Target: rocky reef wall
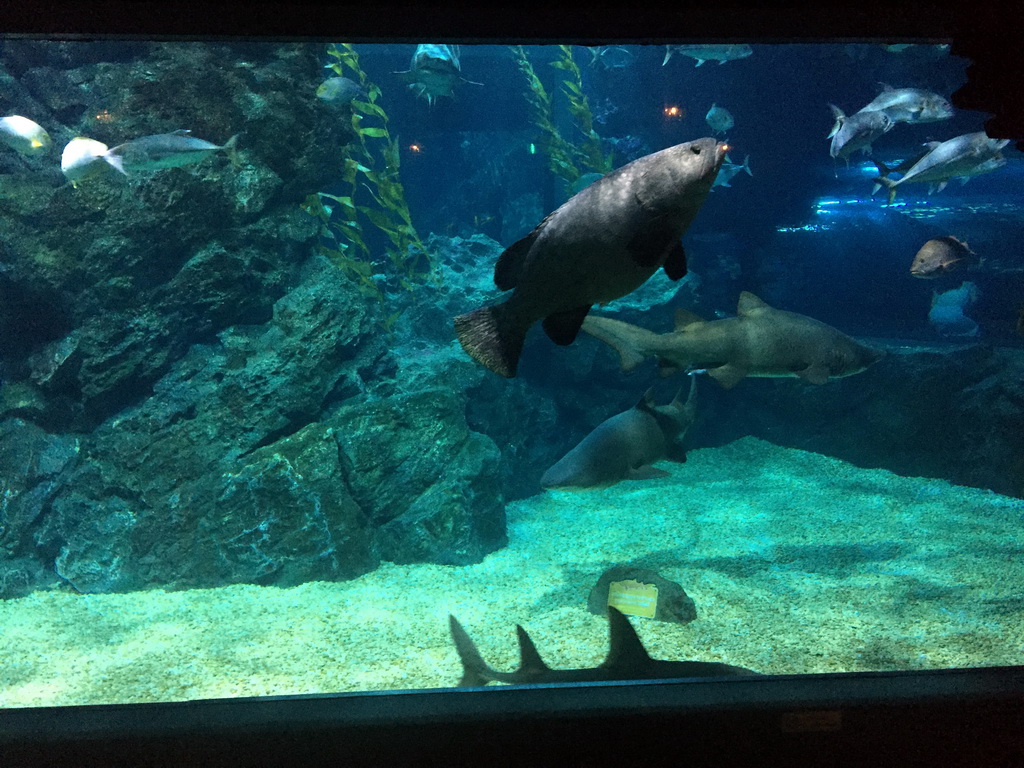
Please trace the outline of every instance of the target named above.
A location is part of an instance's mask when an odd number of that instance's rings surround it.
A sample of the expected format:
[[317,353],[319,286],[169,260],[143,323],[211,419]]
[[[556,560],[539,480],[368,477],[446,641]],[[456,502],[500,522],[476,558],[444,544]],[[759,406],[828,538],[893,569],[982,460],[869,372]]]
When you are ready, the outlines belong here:
[[[58,43],[5,40],[0,80],[12,92],[12,110],[43,124],[55,140],[52,154],[40,158],[0,157],[0,437],[0,598],[50,586],[92,592],[213,586],[237,582],[281,585],[352,578],[375,568],[380,561],[472,563],[506,542],[497,446],[466,423],[466,397],[400,354],[382,319],[384,311],[319,252],[321,222],[299,208],[304,198],[334,181],[352,135],[349,121],[314,96],[323,73],[319,46],[298,44]],[[235,163],[221,153],[188,168],[170,168],[129,180],[112,173],[72,187],[59,171],[59,147],[80,134],[114,145],[132,138],[182,129],[219,144],[238,134]],[[466,376],[480,375],[465,361]],[[398,297],[398,310],[414,298]]]

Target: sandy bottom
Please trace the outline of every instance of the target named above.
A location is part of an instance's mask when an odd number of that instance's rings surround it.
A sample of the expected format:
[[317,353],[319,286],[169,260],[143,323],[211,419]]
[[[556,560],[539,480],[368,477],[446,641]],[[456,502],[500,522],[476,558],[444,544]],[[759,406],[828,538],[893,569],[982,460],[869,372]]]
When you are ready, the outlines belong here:
[[841,461],[746,438],[722,448],[693,451],[684,465],[662,464],[672,475],[660,480],[623,483],[601,491],[551,492],[509,505],[510,546],[469,567],[385,565],[364,577],[344,583],[311,583],[290,589],[244,586],[167,593],[159,590],[119,595],[81,595],[54,591],[0,603],[0,706],[61,705],[452,686],[462,674],[446,625],[449,612],[457,615],[492,666],[506,671],[518,663],[514,624],[523,623],[552,668],[599,665],[607,650],[607,621],[586,611],[587,593],[606,567],[625,562],[649,567],[682,584],[697,604],[698,619],[687,625],[632,619],[652,657],[722,661],[771,674],[1024,664],[1024,501],[940,481],[899,477],[886,471],[859,469]]

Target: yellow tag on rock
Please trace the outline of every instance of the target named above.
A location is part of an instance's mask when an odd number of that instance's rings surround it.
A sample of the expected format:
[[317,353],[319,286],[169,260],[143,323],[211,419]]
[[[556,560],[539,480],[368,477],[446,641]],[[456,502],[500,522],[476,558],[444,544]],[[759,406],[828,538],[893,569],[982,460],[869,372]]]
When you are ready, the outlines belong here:
[[658,588],[651,584],[647,584],[634,580],[610,582],[608,594],[608,605],[613,606],[625,614],[650,618],[654,618],[656,613],[658,596]]

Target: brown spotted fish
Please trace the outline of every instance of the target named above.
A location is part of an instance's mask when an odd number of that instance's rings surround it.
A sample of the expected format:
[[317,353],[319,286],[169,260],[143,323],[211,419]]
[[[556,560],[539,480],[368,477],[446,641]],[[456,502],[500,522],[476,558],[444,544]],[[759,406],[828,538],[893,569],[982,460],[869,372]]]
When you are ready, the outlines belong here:
[[975,254],[966,243],[952,236],[944,236],[928,240],[918,251],[909,270],[914,277],[930,279],[936,278],[956,268],[957,265]]

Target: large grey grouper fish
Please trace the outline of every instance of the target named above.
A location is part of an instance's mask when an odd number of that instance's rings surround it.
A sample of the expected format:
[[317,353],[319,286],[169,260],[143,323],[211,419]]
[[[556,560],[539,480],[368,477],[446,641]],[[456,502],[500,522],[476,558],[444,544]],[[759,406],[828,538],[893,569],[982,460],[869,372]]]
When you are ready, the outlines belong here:
[[676,310],[676,330],[663,335],[624,322],[605,317],[588,317],[582,327],[585,332],[612,346],[620,354],[622,370],[632,370],[648,356],[657,357],[666,375],[678,369],[704,369],[725,388],[731,388],[746,376],[763,377],[799,377],[814,384],[824,384],[832,377],[843,377],[861,372],[880,358],[883,352],[864,345],[831,326],[801,314],[773,308],[752,293],[741,292],[736,317],[705,321],[684,309]]
[[500,672],[487,665],[473,641],[453,615],[449,615],[450,630],[464,670],[458,687],[483,686],[492,681],[514,684],[578,683],[585,682],[755,675],[760,673],[737,666],[716,662],[659,660],[650,657],[628,619],[616,607],[608,606],[610,649],[605,661],[596,668],[570,669],[552,669],[545,664],[530,637],[520,624],[516,627],[520,649],[520,667],[512,672]]
[[548,216],[531,233],[505,250],[496,263],[494,278],[497,288],[513,293],[504,303],[484,307],[453,319],[458,339],[468,354],[489,369],[505,377],[514,377],[527,331],[540,318],[546,333],[558,345],[572,344],[591,305],[605,303],[634,291],[661,267],[675,281],[686,275],[686,257],[679,239],[688,228],[709,192],[729,147],[711,137],[680,144],[640,158],[608,174],[576,194]]
[[585,488],[607,486],[625,479],[647,479],[667,476],[668,472],[652,467],[653,463],[662,459],[684,462],[686,457],[682,442],[686,432],[696,419],[696,377],[692,376],[687,400],[682,401],[682,387],[671,403],[664,406],[654,405],[653,389],[649,389],[637,405],[602,422],[576,446],[544,473],[540,485],[545,488]]

